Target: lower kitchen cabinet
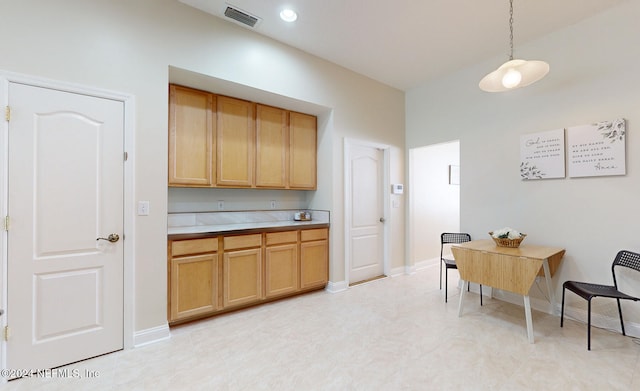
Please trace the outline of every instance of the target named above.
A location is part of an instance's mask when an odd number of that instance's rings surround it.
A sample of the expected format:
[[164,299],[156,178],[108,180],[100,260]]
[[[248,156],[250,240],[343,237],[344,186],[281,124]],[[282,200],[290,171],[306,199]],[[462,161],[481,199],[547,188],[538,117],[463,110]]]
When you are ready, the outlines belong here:
[[328,229],[321,229],[305,230],[301,231],[300,257],[301,275],[301,289],[325,286],[328,280]]
[[169,284],[169,320],[174,321],[214,312],[218,309],[218,257],[217,250],[218,238],[211,238],[177,241],[170,242],[169,259],[169,269],[170,273]]
[[169,290],[168,317],[171,324],[187,321],[323,288],[328,280],[328,228],[316,228],[245,234],[168,241],[169,254],[168,285]]
[[223,299],[223,303],[224,307],[236,306],[258,301],[263,298],[262,289],[262,251],[260,247],[252,249],[225,251],[223,268],[224,272],[223,287],[224,294]]
[[299,284],[298,235],[298,231],[285,231],[287,232],[266,233],[265,238],[265,296],[269,298],[294,293],[299,290]]
[[262,234],[255,234],[253,235],[245,235],[231,236],[223,238],[224,244],[224,264],[222,268],[224,271],[224,278],[222,284],[224,293],[223,302],[225,307],[235,306],[250,303],[262,299]]

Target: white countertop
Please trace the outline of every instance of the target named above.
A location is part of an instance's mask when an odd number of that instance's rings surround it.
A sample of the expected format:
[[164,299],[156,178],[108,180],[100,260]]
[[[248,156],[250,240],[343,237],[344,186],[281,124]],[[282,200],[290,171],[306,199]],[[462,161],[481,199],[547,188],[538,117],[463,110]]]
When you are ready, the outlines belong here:
[[168,235],[187,234],[209,233],[233,231],[265,228],[272,228],[289,227],[294,228],[320,224],[326,224],[326,222],[316,221],[285,221],[271,222],[249,223],[228,224],[212,225],[184,226],[186,227],[168,227]]
[[311,226],[321,224],[329,224],[329,211],[311,211],[313,220],[307,221],[297,221],[293,220],[293,214],[297,211],[251,211],[247,212],[214,212],[169,214],[167,235],[197,234],[238,231],[256,229],[283,228],[289,227],[295,229],[300,227]]

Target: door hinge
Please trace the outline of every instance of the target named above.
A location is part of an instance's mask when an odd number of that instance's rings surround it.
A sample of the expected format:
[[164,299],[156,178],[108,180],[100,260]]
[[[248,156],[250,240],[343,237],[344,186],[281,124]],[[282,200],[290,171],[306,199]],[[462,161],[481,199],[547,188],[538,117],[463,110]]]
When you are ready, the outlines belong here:
[[3,229],[6,231],[10,230],[9,229],[10,222],[10,218],[8,215],[4,217],[3,224]]
[[128,152],[124,152],[124,161],[127,161],[128,159]]
[[11,111],[10,106],[6,106],[5,111],[5,118],[8,123],[10,121]]
[[8,325],[4,327],[4,340],[7,341],[9,340],[10,336],[10,329]]

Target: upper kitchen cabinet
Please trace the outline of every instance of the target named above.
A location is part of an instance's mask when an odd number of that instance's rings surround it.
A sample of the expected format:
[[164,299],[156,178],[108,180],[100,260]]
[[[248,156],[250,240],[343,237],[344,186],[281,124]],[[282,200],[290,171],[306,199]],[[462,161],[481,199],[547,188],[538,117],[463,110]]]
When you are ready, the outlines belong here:
[[317,165],[317,121],[315,116],[294,112],[290,112],[289,125],[290,149],[289,160],[290,158],[289,183],[289,188],[294,189],[315,190],[317,185],[316,175]]
[[253,183],[255,148],[254,103],[224,96],[217,96],[217,165],[216,170],[218,186],[229,187],[251,187]]
[[179,186],[212,187],[215,182],[213,165],[215,161],[215,95],[206,92],[178,86],[170,85],[169,90],[169,159],[168,180],[169,186]]
[[316,116],[296,112],[180,86],[169,85],[169,186],[182,187],[256,188],[273,189],[316,190],[317,131]]
[[288,176],[288,139],[287,112],[282,109],[256,104],[256,187],[267,188],[285,188],[287,184],[286,180]]

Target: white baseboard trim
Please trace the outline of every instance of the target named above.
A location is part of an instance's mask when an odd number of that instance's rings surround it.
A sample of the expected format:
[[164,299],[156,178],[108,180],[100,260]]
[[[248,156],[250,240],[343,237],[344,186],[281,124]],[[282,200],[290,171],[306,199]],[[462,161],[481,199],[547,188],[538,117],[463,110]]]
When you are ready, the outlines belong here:
[[336,293],[344,291],[348,289],[349,285],[347,281],[343,281],[335,282],[329,281],[326,286],[325,290],[330,293]]
[[[609,330],[620,333],[621,332],[620,323],[617,312],[615,317],[600,314],[592,311],[592,317],[591,321],[592,327],[596,327]],[[553,315],[559,318],[561,310],[561,297],[556,297],[556,303],[555,308],[545,299],[530,297],[531,309]],[[588,314],[586,309],[572,307],[565,305],[564,318],[583,323],[586,327]],[[521,306],[524,312],[524,305],[522,296],[508,292],[495,289],[493,292],[493,298]],[[625,320],[624,326],[626,334],[631,337],[640,338],[640,324]],[[558,320],[558,327],[560,324],[560,320]]]
[[[524,307],[524,301],[523,296],[513,293],[497,289],[491,289],[493,298],[523,307]],[[553,315],[560,315],[559,309],[555,312],[550,303],[544,299],[532,297],[530,296],[531,309]],[[476,287],[476,291],[479,289],[475,283]],[[483,285],[483,293],[485,293],[484,290],[485,290]],[[472,283],[472,291],[473,289],[473,285]]]
[[[592,316],[591,323],[592,327],[596,327],[621,333],[620,321],[618,316],[614,317],[595,313],[592,311],[591,318]],[[583,309],[579,309],[572,307],[565,306],[565,311],[564,315],[565,319],[570,319],[582,323],[586,326],[587,322],[587,311]],[[640,324],[625,320],[624,323],[625,331],[626,335],[637,338],[640,338]],[[558,310],[557,315],[560,316],[561,302],[558,306]],[[623,312],[623,319],[624,317],[624,310]]]
[[431,258],[433,259],[428,259],[416,262],[413,268],[417,271],[421,270],[435,266],[438,266],[438,262],[440,262],[440,258]]
[[171,336],[168,322],[163,325],[135,332],[134,337],[134,348],[135,348],[162,341],[165,340],[170,339]]
[[390,277],[396,277],[404,275],[409,275],[414,273],[413,267],[409,266],[400,266],[402,267],[398,267],[391,269],[388,275]]

